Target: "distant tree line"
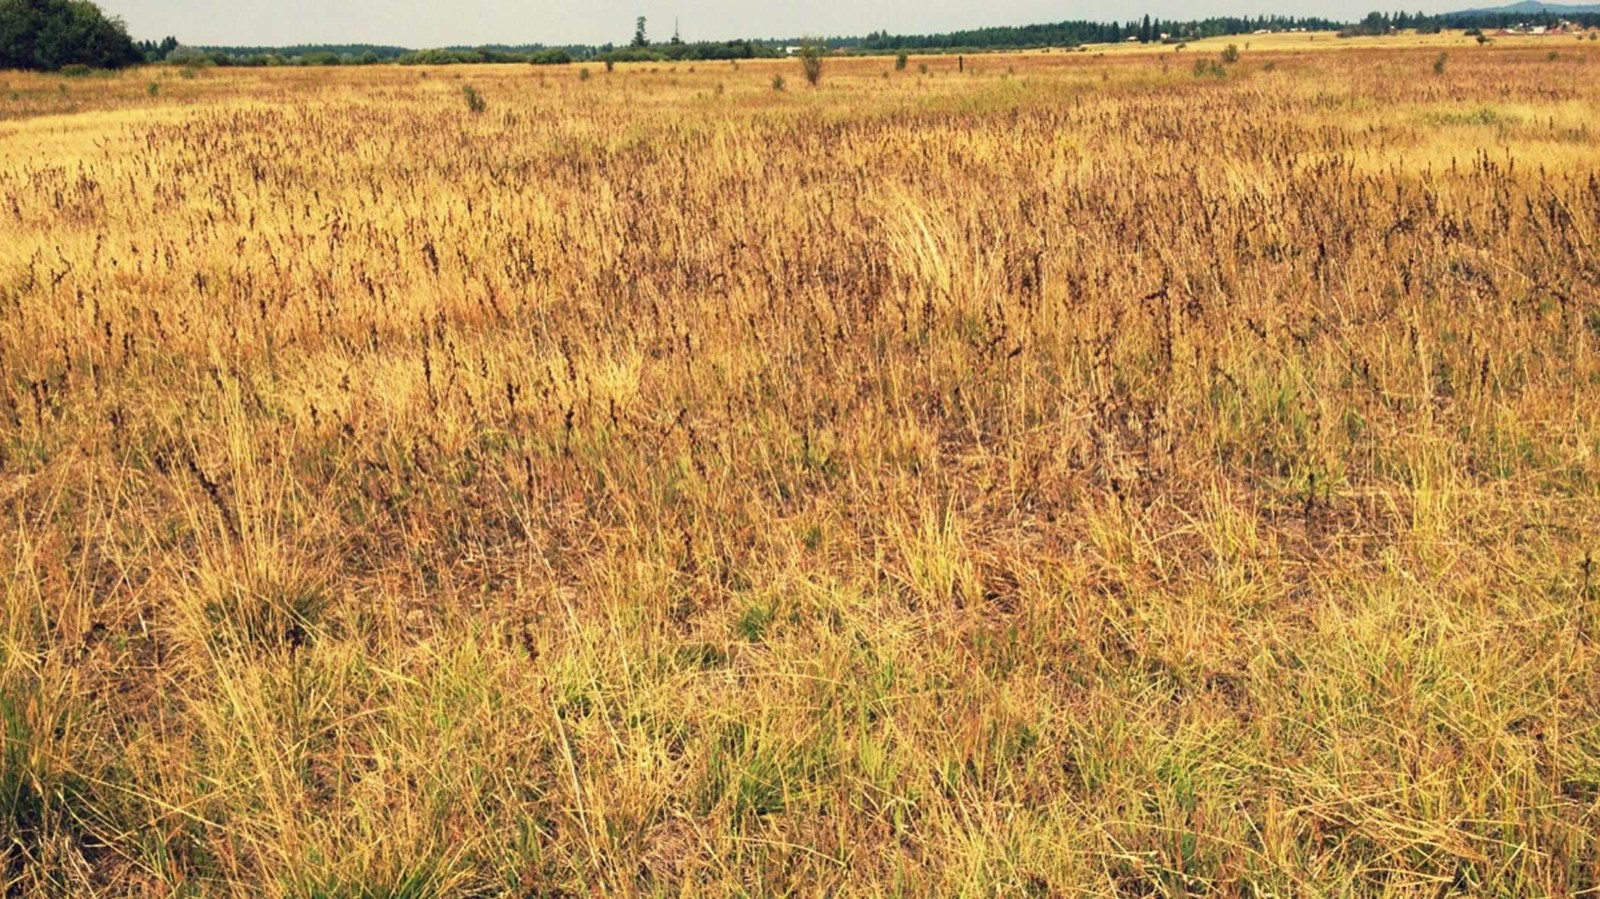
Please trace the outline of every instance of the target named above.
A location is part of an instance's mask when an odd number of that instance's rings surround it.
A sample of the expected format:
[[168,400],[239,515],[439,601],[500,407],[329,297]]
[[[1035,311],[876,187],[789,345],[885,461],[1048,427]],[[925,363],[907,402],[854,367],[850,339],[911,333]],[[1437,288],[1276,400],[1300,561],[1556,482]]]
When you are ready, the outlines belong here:
[[1386,13],[1373,11],[1359,22],[1339,29],[1340,36],[1369,36],[1389,34],[1406,30],[1415,30],[1420,33],[1438,33],[1446,28],[1461,29],[1501,29],[1522,26],[1536,26],[1553,27],[1567,22],[1584,27],[1600,26],[1600,12],[1586,12],[1564,13],[1542,12],[1466,11],[1431,16],[1423,13]]
[[412,51],[402,47],[365,44],[325,44],[276,47],[198,47],[171,48],[160,58],[180,63],[188,62],[196,57],[217,65],[252,67],[284,65],[358,65],[391,62]]
[[646,16],[636,18],[635,32],[631,41],[626,47],[619,48],[609,43],[592,49],[592,57],[609,62],[653,62],[688,60],[731,60],[778,56],[780,51],[775,41],[732,40],[723,42],[685,42],[677,32],[664,44],[651,42],[648,35]]
[[168,55],[177,49],[180,45],[176,38],[170,36],[158,42],[146,40],[136,42],[135,46],[141,54],[145,62],[151,63],[164,61]]
[[119,19],[106,16],[89,0],[0,0],[0,69],[59,70],[69,66],[115,69],[144,62],[145,56],[133,42]]
[[489,46],[473,48],[460,47],[416,50],[401,47],[359,44],[355,45],[303,45],[277,48],[267,47],[176,47],[163,58],[174,63],[245,67],[295,66],[355,66],[388,63],[407,65],[445,65],[490,63],[567,64],[586,55],[581,48],[576,51],[566,48]]
[[478,48],[457,48],[422,50],[400,56],[395,61],[403,65],[436,65],[490,63],[523,63],[537,65],[561,65],[573,63],[579,57],[567,48],[545,48],[482,47]]
[[1587,28],[1600,27],[1600,12],[1586,11],[1587,12],[1565,13],[1539,12],[1533,13],[1476,12],[1448,13],[1431,18],[1442,27],[1465,29],[1495,29],[1510,28],[1522,25],[1552,27],[1567,22]]
[[653,62],[748,59],[774,57],[783,54],[777,42],[767,41],[737,40],[722,42],[686,42],[679,40],[662,44],[633,44],[619,48],[607,44],[595,49],[594,58],[616,62]]
[[1079,20],[1021,26],[993,27],[926,35],[896,35],[885,32],[874,32],[865,37],[829,40],[830,46],[881,52],[905,50],[937,51],[958,49],[975,50],[1012,48],[1075,47],[1083,44],[1123,42],[1132,37],[1142,42],[1181,41],[1210,37],[1251,33],[1260,30],[1284,31],[1298,28],[1308,30],[1331,30],[1340,27],[1340,23],[1321,18],[1272,16],[1248,17],[1217,17],[1200,20],[1162,22],[1146,16],[1143,20],[1123,23]]
[[316,45],[280,48],[250,47],[172,47],[161,58],[177,63],[245,67],[311,65],[363,65],[385,63],[408,65],[507,64],[558,65],[589,60],[617,62],[653,62],[749,59],[782,55],[776,44],[755,41],[681,42],[619,47],[614,45],[557,47],[500,45],[409,50],[404,48],[361,45]]

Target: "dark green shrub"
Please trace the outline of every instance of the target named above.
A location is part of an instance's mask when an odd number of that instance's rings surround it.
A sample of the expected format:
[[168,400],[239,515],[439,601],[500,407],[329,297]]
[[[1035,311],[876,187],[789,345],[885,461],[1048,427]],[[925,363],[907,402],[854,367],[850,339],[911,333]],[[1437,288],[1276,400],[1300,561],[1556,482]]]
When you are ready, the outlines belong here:
[[130,38],[121,20],[105,16],[97,6],[87,0],[0,0],[0,69],[60,70],[67,66],[104,69],[116,69],[144,62],[144,56]]

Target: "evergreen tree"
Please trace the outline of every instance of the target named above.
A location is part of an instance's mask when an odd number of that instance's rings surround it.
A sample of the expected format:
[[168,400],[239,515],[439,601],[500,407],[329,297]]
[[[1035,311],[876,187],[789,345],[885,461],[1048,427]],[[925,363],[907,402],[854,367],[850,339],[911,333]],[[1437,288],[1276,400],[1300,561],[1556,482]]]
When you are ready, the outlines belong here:
[[1147,13],[1143,18],[1138,35],[1140,43],[1149,43],[1151,40],[1151,18]]
[[646,31],[646,17],[640,15],[636,21],[636,31],[631,46],[639,48],[647,48],[649,44]]

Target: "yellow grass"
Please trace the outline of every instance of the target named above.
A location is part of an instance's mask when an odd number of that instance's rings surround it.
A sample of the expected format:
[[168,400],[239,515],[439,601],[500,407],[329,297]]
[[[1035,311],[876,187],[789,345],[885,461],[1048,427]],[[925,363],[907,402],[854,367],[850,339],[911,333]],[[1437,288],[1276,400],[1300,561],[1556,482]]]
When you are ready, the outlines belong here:
[[1600,890],[1600,613],[1600,43],[1344,42],[1254,38],[1221,76],[1193,71],[1221,48],[984,56],[829,61],[815,91],[792,61],[532,68],[138,71],[103,79],[0,73],[0,884],[11,894],[229,896],[887,895],[1580,896]]

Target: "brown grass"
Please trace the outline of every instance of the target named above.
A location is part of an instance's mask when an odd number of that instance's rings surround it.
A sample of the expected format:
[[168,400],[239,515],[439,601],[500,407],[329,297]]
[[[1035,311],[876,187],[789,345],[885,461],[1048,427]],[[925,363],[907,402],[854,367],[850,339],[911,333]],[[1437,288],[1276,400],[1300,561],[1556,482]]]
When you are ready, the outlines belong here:
[[1438,49],[1244,52],[1220,77],[1193,74],[1196,53],[1040,54],[954,58],[832,60],[818,90],[772,91],[787,62],[542,70],[507,68],[224,71],[79,80],[0,74],[0,723],[0,890],[17,895],[370,896],[517,895],[1593,895],[1600,887],[1600,421],[1600,46],[1452,49],[1445,73],[1432,72]]

